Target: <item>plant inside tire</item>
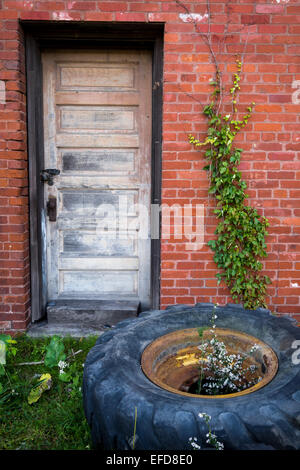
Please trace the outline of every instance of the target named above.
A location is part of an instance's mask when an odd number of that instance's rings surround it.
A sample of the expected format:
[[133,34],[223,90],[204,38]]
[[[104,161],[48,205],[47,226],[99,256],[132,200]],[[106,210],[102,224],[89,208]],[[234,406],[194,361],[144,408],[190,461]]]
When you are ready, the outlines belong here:
[[162,388],[147,378],[141,367],[141,359],[143,352],[148,345],[161,336],[180,330],[205,326],[209,323],[213,304],[198,304],[194,307],[184,306],[173,306],[164,311],[143,312],[137,319],[124,321],[101,336],[88,355],[85,363],[83,388],[85,413],[91,429],[94,446],[109,450],[124,450],[132,448],[135,414],[137,408],[135,443],[135,450],[190,450],[189,438],[196,436],[202,449],[207,447],[206,440],[207,428],[203,420],[199,420],[198,413],[205,413],[211,416],[211,426],[219,441],[223,442],[225,449],[239,450],[244,449],[300,449],[300,371],[295,346],[299,347],[300,330],[289,318],[275,317],[266,309],[246,310],[238,305],[229,305],[217,308],[218,316],[217,324],[218,328],[235,330],[239,332],[251,335],[270,346],[277,356],[278,368],[276,375],[270,382],[256,391],[240,396],[209,397],[180,395]]

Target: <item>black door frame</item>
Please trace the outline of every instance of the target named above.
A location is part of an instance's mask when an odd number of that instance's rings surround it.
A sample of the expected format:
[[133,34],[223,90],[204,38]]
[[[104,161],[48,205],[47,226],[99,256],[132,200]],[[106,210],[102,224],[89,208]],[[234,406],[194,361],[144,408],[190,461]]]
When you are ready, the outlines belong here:
[[[151,204],[161,204],[161,172],[162,150],[162,96],[163,74],[163,40],[164,24],[134,23],[119,23],[86,22],[86,23],[22,21],[21,26],[25,35],[27,98],[27,124],[28,146],[29,176],[30,231],[31,285],[31,307],[32,323],[46,316],[47,295],[46,291],[45,216],[43,204],[43,186],[40,180],[40,172],[43,168],[44,152],[42,73],[41,53],[43,49],[56,48],[95,48],[100,47],[139,48],[152,50],[153,57],[152,80],[152,104],[153,108],[152,119],[152,158],[151,181]],[[160,305],[160,239],[151,239],[151,286],[152,308],[158,309]]]

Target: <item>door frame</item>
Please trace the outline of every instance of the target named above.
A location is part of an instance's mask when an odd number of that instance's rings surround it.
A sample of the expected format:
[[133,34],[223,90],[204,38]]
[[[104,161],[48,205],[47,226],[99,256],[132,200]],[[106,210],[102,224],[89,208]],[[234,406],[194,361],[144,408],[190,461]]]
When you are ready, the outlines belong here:
[[[163,50],[164,24],[89,22],[85,23],[22,21],[21,25],[25,36],[27,99],[27,133],[28,139],[30,230],[31,297],[31,318],[33,323],[46,316],[47,295],[46,258],[45,216],[43,204],[43,185],[40,181],[40,172],[44,167],[43,94],[41,51],[49,48],[80,49],[103,47],[118,47],[118,49],[150,49],[152,53],[152,106],[151,187],[151,204],[161,204],[162,123]],[[155,309],[160,308],[160,239],[151,239],[151,307]],[[161,233],[159,220],[159,234]]]

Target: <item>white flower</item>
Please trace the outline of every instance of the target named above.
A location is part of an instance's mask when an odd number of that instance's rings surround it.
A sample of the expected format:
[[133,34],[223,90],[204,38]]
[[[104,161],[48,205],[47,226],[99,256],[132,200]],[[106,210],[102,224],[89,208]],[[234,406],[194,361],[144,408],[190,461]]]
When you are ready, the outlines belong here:
[[201,448],[202,447],[195,442],[191,442],[191,446],[195,449],[200,450]]
[[190,437],[189,440],[191,446],[195,449],[199,450],[201,447],[197,442],[197,437]]
[[204,413],[200,413],[198,414],[199,418],[203,418],[209,420],[211,419],[211,416],[206,413],[202,412]]
[[64,370],[68,365],[68,363],[63,361],[59,361],[58,364],[59,369]]
[[249,352],[250,354],[254,352],[260,348],[257,344],[254,344],[250,350]]

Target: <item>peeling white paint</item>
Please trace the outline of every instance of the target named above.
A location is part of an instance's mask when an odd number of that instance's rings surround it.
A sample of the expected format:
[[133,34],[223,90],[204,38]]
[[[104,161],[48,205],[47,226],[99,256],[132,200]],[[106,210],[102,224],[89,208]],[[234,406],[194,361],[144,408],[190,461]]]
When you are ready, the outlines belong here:
[[179,13],[179,18],[185,23],[194,21],[199,22],[200,22],[208,18],[208,14],[207,13],[203,15],[194,13],[186,14],[181,13],[180,15]]
[[34,8],[34,4],[33,2],[29,0],[25,0],[23,3],[23,5],[24,7],[33,9]]
[[283,3],[289,3],[290,0],[276,0],[277,5],[278,4]]
[[53,20],[57,20],[68,21],[72,20],[72,17],[66,12],[60,11],[62,12],[53,12],[52,15]]
[[295,283],[291,283],[291,287],[295,287],[298,288],[299,286],[299,285],[296,281]]

